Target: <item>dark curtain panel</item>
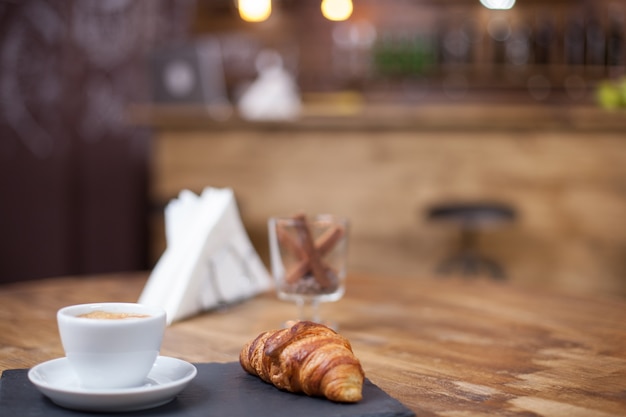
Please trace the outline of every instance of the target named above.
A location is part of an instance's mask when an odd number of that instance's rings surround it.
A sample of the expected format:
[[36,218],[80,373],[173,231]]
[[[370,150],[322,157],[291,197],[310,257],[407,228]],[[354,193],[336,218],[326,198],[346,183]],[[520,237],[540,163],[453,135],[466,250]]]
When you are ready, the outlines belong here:
[[128,0],[0,1],[0,282],[70,274],[93,273],[145,269],[147,265],[147,191],[150,132],[128,124],[128,104],[146,102],[149,98],[146,62],[149,52],[160,43],[187,37],[194,9],[193,1],[163,0],[139,1]]

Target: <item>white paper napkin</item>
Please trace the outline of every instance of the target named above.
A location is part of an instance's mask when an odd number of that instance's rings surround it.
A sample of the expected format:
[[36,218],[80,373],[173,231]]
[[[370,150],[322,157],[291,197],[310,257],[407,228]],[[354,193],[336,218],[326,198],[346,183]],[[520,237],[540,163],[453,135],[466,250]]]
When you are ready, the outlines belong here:
[[268,272],[250,241],[241,219],[232,189],[205,188],[200,196],[184,189],[177,199],[172,200],[165,208],[165,228],[167,247],[150,275],[138,302],[143,304],[158,305],[166,310],[168,324],[216,307],[251,297],[270,288],[272,284]]

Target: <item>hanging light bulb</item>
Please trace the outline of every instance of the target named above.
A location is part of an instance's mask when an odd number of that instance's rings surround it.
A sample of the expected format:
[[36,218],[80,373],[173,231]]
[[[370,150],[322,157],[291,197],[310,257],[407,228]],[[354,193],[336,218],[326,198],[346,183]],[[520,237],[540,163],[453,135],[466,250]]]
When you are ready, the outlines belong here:
[[264,21],[269,18],[272,10],[271,0],[238,0],[238,6],[240,17],[244,20],[250,22],[259,22]]
[[506,10],[510,9],[514,6],[515,2],[515,0],[480,0],[481,4],[484,6],[489,9],[500,10]]
[[353,8],[352,0],[322,0],[321,7],[322,12],[325,18],[334,21],[342,21],[347,19],[352,15]]

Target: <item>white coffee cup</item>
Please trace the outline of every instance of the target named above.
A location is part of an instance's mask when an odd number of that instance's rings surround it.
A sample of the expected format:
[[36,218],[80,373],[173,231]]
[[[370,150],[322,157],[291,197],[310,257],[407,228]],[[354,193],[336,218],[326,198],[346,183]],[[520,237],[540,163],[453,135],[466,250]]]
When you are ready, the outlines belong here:
[[[141,386],[144,382],[158,356],[166,324],[166,314],[163,308],[132,303],[93,303],[64,307],[57,312],[57,321],[62,344],[69,362],[75,372],[82,387],[89,388],[123,388]],[[107,318],[83,317],[89,313],[102,316],[99,312],[106,312]]]

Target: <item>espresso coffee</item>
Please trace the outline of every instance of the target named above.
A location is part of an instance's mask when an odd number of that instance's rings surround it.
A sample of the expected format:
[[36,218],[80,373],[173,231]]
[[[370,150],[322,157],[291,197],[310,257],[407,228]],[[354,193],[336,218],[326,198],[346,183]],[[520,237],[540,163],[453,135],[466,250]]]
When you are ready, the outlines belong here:
[[135,303],[104,302],[73,305],[64,307],[57,311],[57,321],[59,332],[65,355],[81,386],[85,388],[126,388],[143,386],[158,357],[166,325],[166,312],[163,308]]
[[120,320],[134,318],[145,318],[150,317],[149,315],[121,312],[109,312],[97,310],[91,312],[78,315],[77,317],[84,318],[95,319],[116,320]]

